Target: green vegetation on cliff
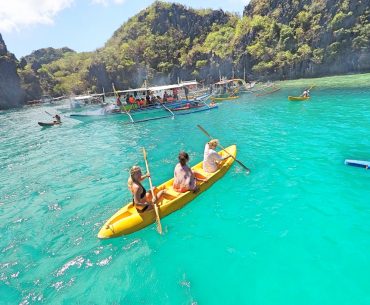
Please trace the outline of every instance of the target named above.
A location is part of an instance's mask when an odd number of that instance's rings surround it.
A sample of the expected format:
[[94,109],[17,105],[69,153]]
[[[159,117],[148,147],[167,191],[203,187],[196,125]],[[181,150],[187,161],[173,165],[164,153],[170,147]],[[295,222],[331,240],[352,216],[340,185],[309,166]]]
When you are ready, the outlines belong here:
[[139,86],[146,80],[153,83],[166,82],[196,78],[208,82],[218,79],[219,75],[243,77],[244,73],[251,79],[288,79],[302,77],[311,77],[352,72],[363,72],[370,71],[370,0],[351,1],[347,0],[252,0],[246,8],[242,17],[218,10],[194,10],[178,4],[168,3],[158,1],[129,20],[118,29],[102,48],[90,53],[75,53],[70,50],[33,53],[33,60],[27,59],[27,65],[21,65],[20,73],[27,90],[34,90],[54,95],[92,91],[101,91],[103,86],[108,91],[112,82],[119,88]]

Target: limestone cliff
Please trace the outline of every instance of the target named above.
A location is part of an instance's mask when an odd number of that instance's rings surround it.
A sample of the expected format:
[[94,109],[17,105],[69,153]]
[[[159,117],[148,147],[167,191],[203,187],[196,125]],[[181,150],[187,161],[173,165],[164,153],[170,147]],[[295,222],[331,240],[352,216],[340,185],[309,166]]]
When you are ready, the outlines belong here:
[[370,72],[370,0],[351,1],[347,0],[304,0],[300,1],[292,0],[252,0],[249,5],[244,8],[244,19],[250,21],[250,27],[245,31],[238,49],[247,48],[245,59],[249,61],[250,68],[259,74],[273,75],[274,78],[287,78],[310,77],[353,72]]
[[13,54],[9,53],[0,33],[0,109],[6,109],[21,106],[24,102],[24,92],[20,84],[20,79],[17,73],[17,60]]

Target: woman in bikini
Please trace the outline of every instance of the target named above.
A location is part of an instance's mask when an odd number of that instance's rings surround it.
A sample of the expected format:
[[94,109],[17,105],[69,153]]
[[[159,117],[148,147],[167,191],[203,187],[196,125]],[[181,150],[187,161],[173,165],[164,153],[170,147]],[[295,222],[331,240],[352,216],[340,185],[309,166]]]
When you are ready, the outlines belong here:
[[128,187],[133,197],[132,201],[134,205],[140,214],[146,210],[152,209],[157,199],[161,197],[165,192],[165,190],[158,191],[156,195],[152,198],[151,191],[147,192],[141,182],[146,178],[150,177],[150,172],[143,175],[140,166],[133,166],[130,170],[130,176],[128,180]]

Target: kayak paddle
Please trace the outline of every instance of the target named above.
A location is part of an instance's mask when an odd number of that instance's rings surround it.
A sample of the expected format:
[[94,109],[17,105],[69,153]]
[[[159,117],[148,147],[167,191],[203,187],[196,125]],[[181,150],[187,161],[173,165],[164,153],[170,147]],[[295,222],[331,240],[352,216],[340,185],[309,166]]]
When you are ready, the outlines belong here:
[[[225,148],[220,144],[218,145],[230,156],[238,163],[247,171],[247,175],[248,174],[250,173],[250,169],[244,165],[241,161],[238,160],[233,156],[227,152]],[[197,126],[198,128],[211,139],[213,139],[213,138],[202,126],[198,125]]]
[[[157,228],[157,232],[158,230],[159,234],[162,234],[162,228],[159,215],[158,207],[156,203],[153,203],[156,216]],[[148,164],[146,151],[144,147],[143,149],[143,154],[146,166],[146,171],[150,173]],[[148,177],[151,191],[152,197],[153,200],[155,198],[153,188],[151,177],[150,176]]]

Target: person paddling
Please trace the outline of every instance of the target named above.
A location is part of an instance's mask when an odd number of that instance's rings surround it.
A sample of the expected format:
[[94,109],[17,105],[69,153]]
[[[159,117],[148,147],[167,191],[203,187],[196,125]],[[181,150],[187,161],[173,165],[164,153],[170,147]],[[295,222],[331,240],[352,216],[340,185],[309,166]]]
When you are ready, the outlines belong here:
[[302,94],[301,96],[305,97],[309,97],[309,93],[310,93],[309,89],[305,89]]
[[209,173],[212,173],[217,171],[222,161],[232,156],[229,155],[225,157],[221,157],[215,150],[219,143],[220,142],[216,139],[212,139],[212,140],[207,143],[206,143],[204,151],[203,168],[203,170]]
[[61,124],[61,117],[57,114],[54,116],[52,117],[56,119],[53,121],[55,125],[56,124]]
[[142,175],[141,167],[137,166],[133,166],[130,170],[130,176],[128,180],[128,187],[133,196],[132,199],[133,205],[135,206],[139,213],[141,213],[149,209],[153,208],[153,204],[155,204],[158,199],[165,193],[165,190],[158,191],[154,198],[152,198],[151,191],[147,192],[141,182],[145,179],[151,177],[149,172],[144,175]]
[[196,183],[197,180],[206,181],[206,179],[200,178],[198,173],[194,172],[187,164],[189,160],[189,155],[185,152],[179,152],[178,158],[179,162],[176,166],[174,170],[174,174],[173,189],[178,192],[185,192],[190,191],[197,192],[199,189]]

